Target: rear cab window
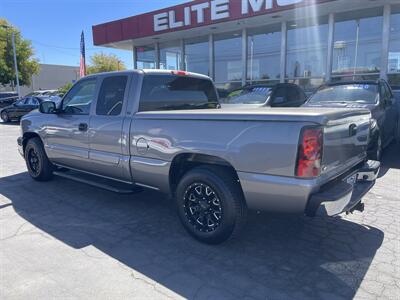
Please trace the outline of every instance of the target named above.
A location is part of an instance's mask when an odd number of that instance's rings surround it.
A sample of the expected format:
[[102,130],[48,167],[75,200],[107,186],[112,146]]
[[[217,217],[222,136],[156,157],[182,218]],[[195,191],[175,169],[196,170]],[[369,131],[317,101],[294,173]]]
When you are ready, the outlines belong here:
[[164,74],[149,74],[144,76],[141,93],[139,107],[139,112],[148,111],[173,110],[198,109],[216,108],[219,107],[218,98],[215,88],[211,80],[204,78],[200,78],[188,76],[184,76]]

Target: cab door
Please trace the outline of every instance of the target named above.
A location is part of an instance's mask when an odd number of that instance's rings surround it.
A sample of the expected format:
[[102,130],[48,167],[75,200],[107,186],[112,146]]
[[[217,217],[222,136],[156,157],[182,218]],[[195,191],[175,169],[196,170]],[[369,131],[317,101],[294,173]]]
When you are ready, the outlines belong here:
[[[95,105],[92,109],[88,132],[89,134],[89,158],[91,162],[90,167],[90,172],[115,179],[125,181],[130,181],[129,156],[129,147],[128,136],[125,136],[124,132],[129,133],[129,129],[131,118],[126,118],[127,97],[128,97],[130,75],[121,73],[123,74],[103,76],[100,80],[100,86],[97,100]],[[122,129],[127,127],[127,131]]]
[[45,142],[46,152],[50,159],[57,164],[72,168],[85,170],[89,164],[89,144],[88,131],[90,116],[90,111],[92,103],[96,96],[97,90],[97,77],[88,77],[90,78],[81,80],[75,84],[62,100],[60,111],[56,114],[48,114],[45,127]]

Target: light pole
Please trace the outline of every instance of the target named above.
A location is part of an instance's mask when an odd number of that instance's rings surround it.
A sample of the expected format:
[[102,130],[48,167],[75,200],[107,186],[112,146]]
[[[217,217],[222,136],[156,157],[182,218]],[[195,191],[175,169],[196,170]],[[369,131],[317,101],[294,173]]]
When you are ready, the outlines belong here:
[[[11,35],[13,51],[14,64],[16,76],[16,81],[18,97],[19,98],[21,97],[19,81],[19,75],[18,70],[16,53],[15,40],[15,34],[13,30],[12,33],[12,37]],[[0,25],[2,27],[6,29],[6,30],[11,28],[10,26],[4,25]]]

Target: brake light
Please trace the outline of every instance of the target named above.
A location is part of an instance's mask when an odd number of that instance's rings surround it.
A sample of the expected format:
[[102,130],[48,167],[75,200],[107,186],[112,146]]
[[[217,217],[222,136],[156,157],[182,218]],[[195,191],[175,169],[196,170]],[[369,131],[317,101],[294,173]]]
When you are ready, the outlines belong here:
[[172,74],[181,76],[185,76],[189,75],[189,73],[185,71],[175,70],[174,70],[170,72],[172,73]]
[[303,177],[315,177],[320,174],[323,142],[323,132],[322,128],[304,128],[301,134],[299,143],[296,168],[296,176]]

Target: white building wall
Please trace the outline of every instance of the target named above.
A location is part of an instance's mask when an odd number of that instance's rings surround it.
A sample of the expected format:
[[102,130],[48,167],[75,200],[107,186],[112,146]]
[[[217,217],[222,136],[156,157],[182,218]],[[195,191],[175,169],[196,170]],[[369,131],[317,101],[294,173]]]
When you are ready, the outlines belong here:
[[31,86],[25,86],[21,87],[21,94],[25,95],[33,91],[40,90],[44,90],[57,89],[67,83],[73,83],[79,79],[79,67],[59,65],[40,64],[40,70],[39,74],[32,76]]

